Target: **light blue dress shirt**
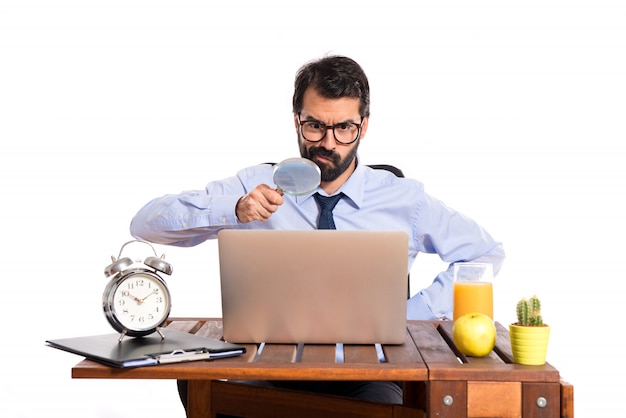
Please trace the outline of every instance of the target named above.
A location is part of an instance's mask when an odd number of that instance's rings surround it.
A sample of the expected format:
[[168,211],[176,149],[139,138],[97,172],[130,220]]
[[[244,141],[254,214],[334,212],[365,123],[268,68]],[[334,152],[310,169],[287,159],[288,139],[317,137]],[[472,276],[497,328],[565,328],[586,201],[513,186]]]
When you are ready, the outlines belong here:
[[[408,271],[419,253],[437,253],[443,261],[450,263],[448,269],[438,274],[431,285],[411,297],[407,304],[407,319],[452,318],[452,263],[463,261],[487,262],[492,264],[496,274],[505,258],[502,244],[494,240],[480,225],[425,193],[423,185],[415,180],[400,178],[385,170],[378,170],[359,164],[353,174],[337,193],[342,192],[347,196],[340,200],[333,212],[336,228],[342,230],[403,230],[409,235]],[[204,190],[186,191],[177,195],[167,195],[153,200],[144,206],[132,220],[130,230],[134,237],[160,244],[183,246],[194,246],[207,240],[216,238],[219,231],[226,228],[251,229],[292,229],[307,230],[316,229],[319,210],[312,193],[300,196],[284,195],[284,204],[265,222],[239,223],[235,211],[236,202],[262,182],[273,188],[273,167],[267,163],[241,170],[233,177],[209,183]]]

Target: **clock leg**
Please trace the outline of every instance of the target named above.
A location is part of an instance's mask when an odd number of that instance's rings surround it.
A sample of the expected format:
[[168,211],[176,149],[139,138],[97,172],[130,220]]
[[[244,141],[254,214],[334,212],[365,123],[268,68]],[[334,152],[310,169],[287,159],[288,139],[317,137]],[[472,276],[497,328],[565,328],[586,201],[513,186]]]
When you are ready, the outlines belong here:
[[123,339],[126,335],[127,331],[125,329],[120,335],[120,337],[118,339],[118,343],[121,343]]
[[161,327],[159,327],[158,326],[157,331],[160,335],[161,336],[161,340],[164,340],[165,338],[165,336],[163,332],[162,331]]

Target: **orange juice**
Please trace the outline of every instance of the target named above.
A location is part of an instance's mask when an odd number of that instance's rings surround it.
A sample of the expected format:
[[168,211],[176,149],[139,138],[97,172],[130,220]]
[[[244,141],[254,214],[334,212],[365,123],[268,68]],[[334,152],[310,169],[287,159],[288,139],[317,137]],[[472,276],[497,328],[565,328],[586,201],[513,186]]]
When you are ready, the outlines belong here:
[[454,282],[453,305],[453,319],[455,320],[464,314],[476,312],[484,313],[493,319],[493,288],[491,282],[483,281],[458,281]]

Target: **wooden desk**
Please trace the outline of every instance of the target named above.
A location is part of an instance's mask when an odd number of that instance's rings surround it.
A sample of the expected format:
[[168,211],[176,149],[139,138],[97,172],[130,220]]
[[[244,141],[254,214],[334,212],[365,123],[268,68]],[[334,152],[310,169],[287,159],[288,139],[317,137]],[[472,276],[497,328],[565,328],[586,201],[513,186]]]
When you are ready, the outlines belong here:
[[[374,403],[368,409],[368,416],[417,416],[438,417],[476,417],[573,418],[573,386],[561,380],[558,370],[549,364],[542,366],[525,366],[513,364],[508,332],[502,325],[497,324],[498,336],[495,349],[487,358],[466,357],[457,352],[451,340],[452,322],[408,321],[406,341],[403,345],[383,346],[384,362],[381,362],[375,346],[355,345],[344,345],[344,363],[335,363],[335,345],[310,345],[266,344],[260,352],[255,344],[246,345],[247,353],[239,357],[205,362],[196,362],[129,369],[117,369],[84,359],[72,369],[72,378],[155,379],[172,379],[189,380],[189,418],[208,417],[216,403],[239,405],[245,404],[241,397],[252,391],[257,395],[265,389],[219,382],[224,379],[235,380],[360,380],[401,381],[404,385],[404,406],[398,406],[388,415],[381,410],[379,415]],[[221,319],[184,318],[171,320],[166,327],[214,338],[221,338]],[[310,396],[298,392],[293,398],[285,397],[285,406],[292,402],[309,402],[313,405],[320,405],[319,395]],[[241,386],[240,395],[230,397],[225,387]],[[324,397],[324,403],[332,409],[333,397]],[[261,412],[258,416],[272,416]],[[342,416],[348,415],[343,408]]]

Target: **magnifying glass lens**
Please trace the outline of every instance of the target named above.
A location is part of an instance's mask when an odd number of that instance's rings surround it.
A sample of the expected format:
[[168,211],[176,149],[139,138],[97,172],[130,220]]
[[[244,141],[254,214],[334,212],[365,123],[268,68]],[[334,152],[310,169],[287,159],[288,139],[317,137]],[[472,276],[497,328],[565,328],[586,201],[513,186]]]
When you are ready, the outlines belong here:
[[295,195],[301,195],[310,193],[319,186],[321,174],[318,166],[310,160],[302,158],[291,158],[283,161],[277,165],[274,170],[273,180],[276,185],[278,190],[286,194]]

